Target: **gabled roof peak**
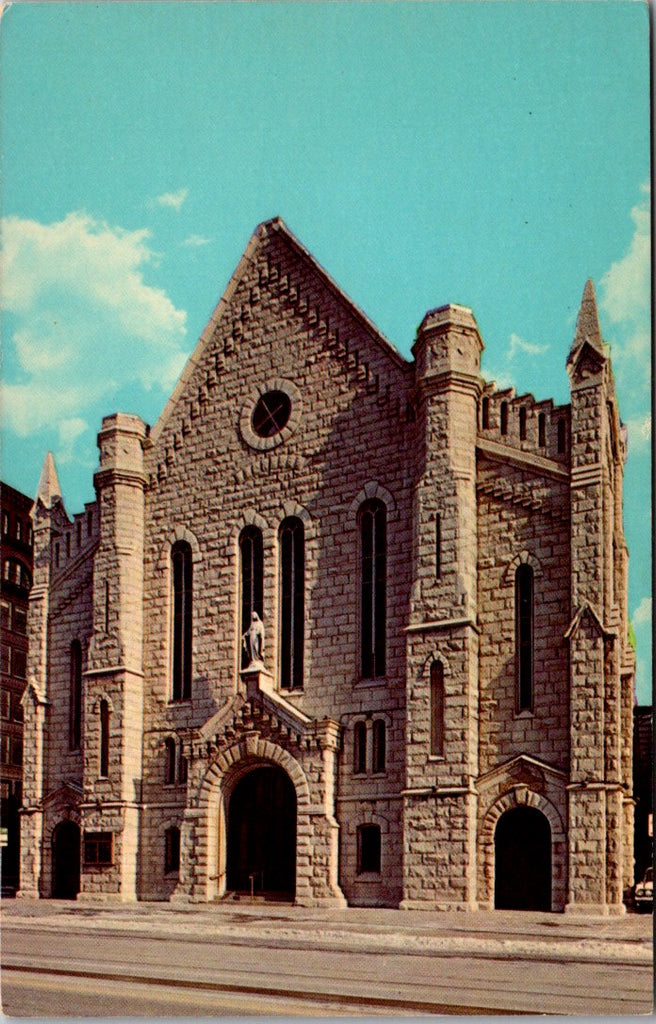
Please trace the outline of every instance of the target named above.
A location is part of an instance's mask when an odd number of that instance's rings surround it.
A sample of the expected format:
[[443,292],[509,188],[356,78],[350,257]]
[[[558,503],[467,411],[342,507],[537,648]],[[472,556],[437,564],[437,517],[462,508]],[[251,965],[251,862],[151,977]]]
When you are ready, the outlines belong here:
[[50,509],[55,498],[61,498],[61,491],[54,460],[53,453],[49,451],[45,458],[38,485],[35,501],[41,501],[46,508]]

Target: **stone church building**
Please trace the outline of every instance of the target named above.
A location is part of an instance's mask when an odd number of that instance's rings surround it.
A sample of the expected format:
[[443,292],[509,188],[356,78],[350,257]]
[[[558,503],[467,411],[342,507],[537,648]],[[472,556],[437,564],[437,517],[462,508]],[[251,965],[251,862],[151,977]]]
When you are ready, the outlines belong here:
[[95,502],[70,518],[65,509],[51,455],[47,456],[34,507],[34,580],[30,598],[20,896],[88,899],[208,901],[243,894],[310,905],[457,909],[516,908],[619,914],[633,878],[632,724],[634,656],[627,642],[627,555],[622,526],[622,477],[626,450],[607,345],[602,342],[592,282],[586,285],[567,365],[572,399],[566,406],[499,389],[480,375],[481,337],[470,309],[448,304],[425,313],[409,361],[401,357],[277,218],[258,227],[159,421],[151,429],[136,416],[117,412],[101,423]]

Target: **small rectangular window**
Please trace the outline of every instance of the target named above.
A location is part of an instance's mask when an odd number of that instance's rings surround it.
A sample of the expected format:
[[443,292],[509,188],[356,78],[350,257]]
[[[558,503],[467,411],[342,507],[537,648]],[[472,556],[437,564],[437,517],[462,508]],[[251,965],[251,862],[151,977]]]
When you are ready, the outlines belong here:
[[9,675],[11,667],[11,648],[5,644],[0,645],[0,669],[3,674]]
[[12,741],[11,762],[13,766],[18,767],[22,766],[23,762],[23,745],[22,740],[14,737]]
[[3,599],[0,603],[0,627],[4,630],[10,630],[12,627],[12,606],[10,602]]
[[14,648],[12,652],[12,672],[13,676],[20,679],[26,679],[27,655],[27,651],[19,650]]
[[21,635],[26,635],[27,631],[27,609],[21,606],[14,605],[13,612],[13,628],[15,632]]
[[6,690],[1,690],[1,711],[2,719],[6,720],[10,720],[11,714],[12,695],[10,691]]
[[501,435],[506,435],[508,432],[508,405],[505,401],[501,403],[500,412],[500,431]]
[[95,832],[84,834],[84,867],[94,867],[107,866],[112,864],[112,832]]

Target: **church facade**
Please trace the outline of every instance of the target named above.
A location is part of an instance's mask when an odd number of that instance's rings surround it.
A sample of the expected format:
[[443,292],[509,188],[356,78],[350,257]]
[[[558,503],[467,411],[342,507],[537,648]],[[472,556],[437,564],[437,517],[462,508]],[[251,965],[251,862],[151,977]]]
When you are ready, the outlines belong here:
[[401,357],[278,219],[259,225],[157,424],[151,429],[136,416],[117,413],[101,423],[95,502],[70,518],[65,509],[51,456],[45,462],[34,508],[34,580],[30,598],[28,683],[25,695],[21,897],[211,901],[241,893],[309,905],[461,909],[496,907],[619,914],[633,879],[632,725],[634,656],[627,640],[627,555],[622,526],[622,476],[626,449],[608,351],[601,338],[592,283],[587,282],[567,363],[572,401],[562,407],[486,383],[479,370],[483,343],[471,310],[450,304],[425,313],[409,361]]

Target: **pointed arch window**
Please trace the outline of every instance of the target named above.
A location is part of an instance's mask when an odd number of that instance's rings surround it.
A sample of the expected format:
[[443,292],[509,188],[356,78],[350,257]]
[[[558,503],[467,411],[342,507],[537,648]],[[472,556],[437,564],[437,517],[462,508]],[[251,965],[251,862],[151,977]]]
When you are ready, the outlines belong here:
[[[259,617],[263,618],[263,539],[261,530],[250,524],[242,530],[239,538],[240,558],[241,616],[241,634],[243,635],[250,627],[253,612],[257,612]],[[246,667],[249,661],[248,653],[242,649],[242,668]]]
[[372,730],[373,754],[373,773],[381,773],[385,772],[386,766],[386,722],[382,719],[378,719],[373,722]]
[[110,734],[110,710],[108,701],[104,699],[100,702],[99,712],[100,724],[100,777],[105,778],[109,777],[109,756]]
[[303,685],[305,564],[304,551],[304,529],[302,521],[294,516],[284,520],[280,527],[279,535],[281,576],[280,583],[280,684],[282,688],[295,689],[302,689]]
[[79,750],[81,743],[82,686],[82,654],[80,641],[76,639],[71,643],[70,662],[70,694],[69,717],[69,747],[70,751]]
[[366,723],[361,721],[355,724],[354,729],[354,765],[353,769],[355,774],[364,774],[366,771]]
[[171,549],[173,626],[172,647],[172,699],[176,701],[190,699],[192,678],[192,553],[190,545],[185,541],[177,541]]
[[386,670],[386,585],[387,539],[386,507],[380,500],[370,500],[361,505],[359,519],[360,535],[360,606],[361,650],[361,678],[376,678],[384,675]]
[[432,756],[444,756],[444,672],[443,665],[440,661],[436,661],[431,664],[430,675],[430,724],[431,728],[430,743],[430,751]]
[[517,711],[532,710],[533,704],[533,588],[534,571],[529,564],[522,564],[517,568],[515,578],[516,637],[517,689]]

